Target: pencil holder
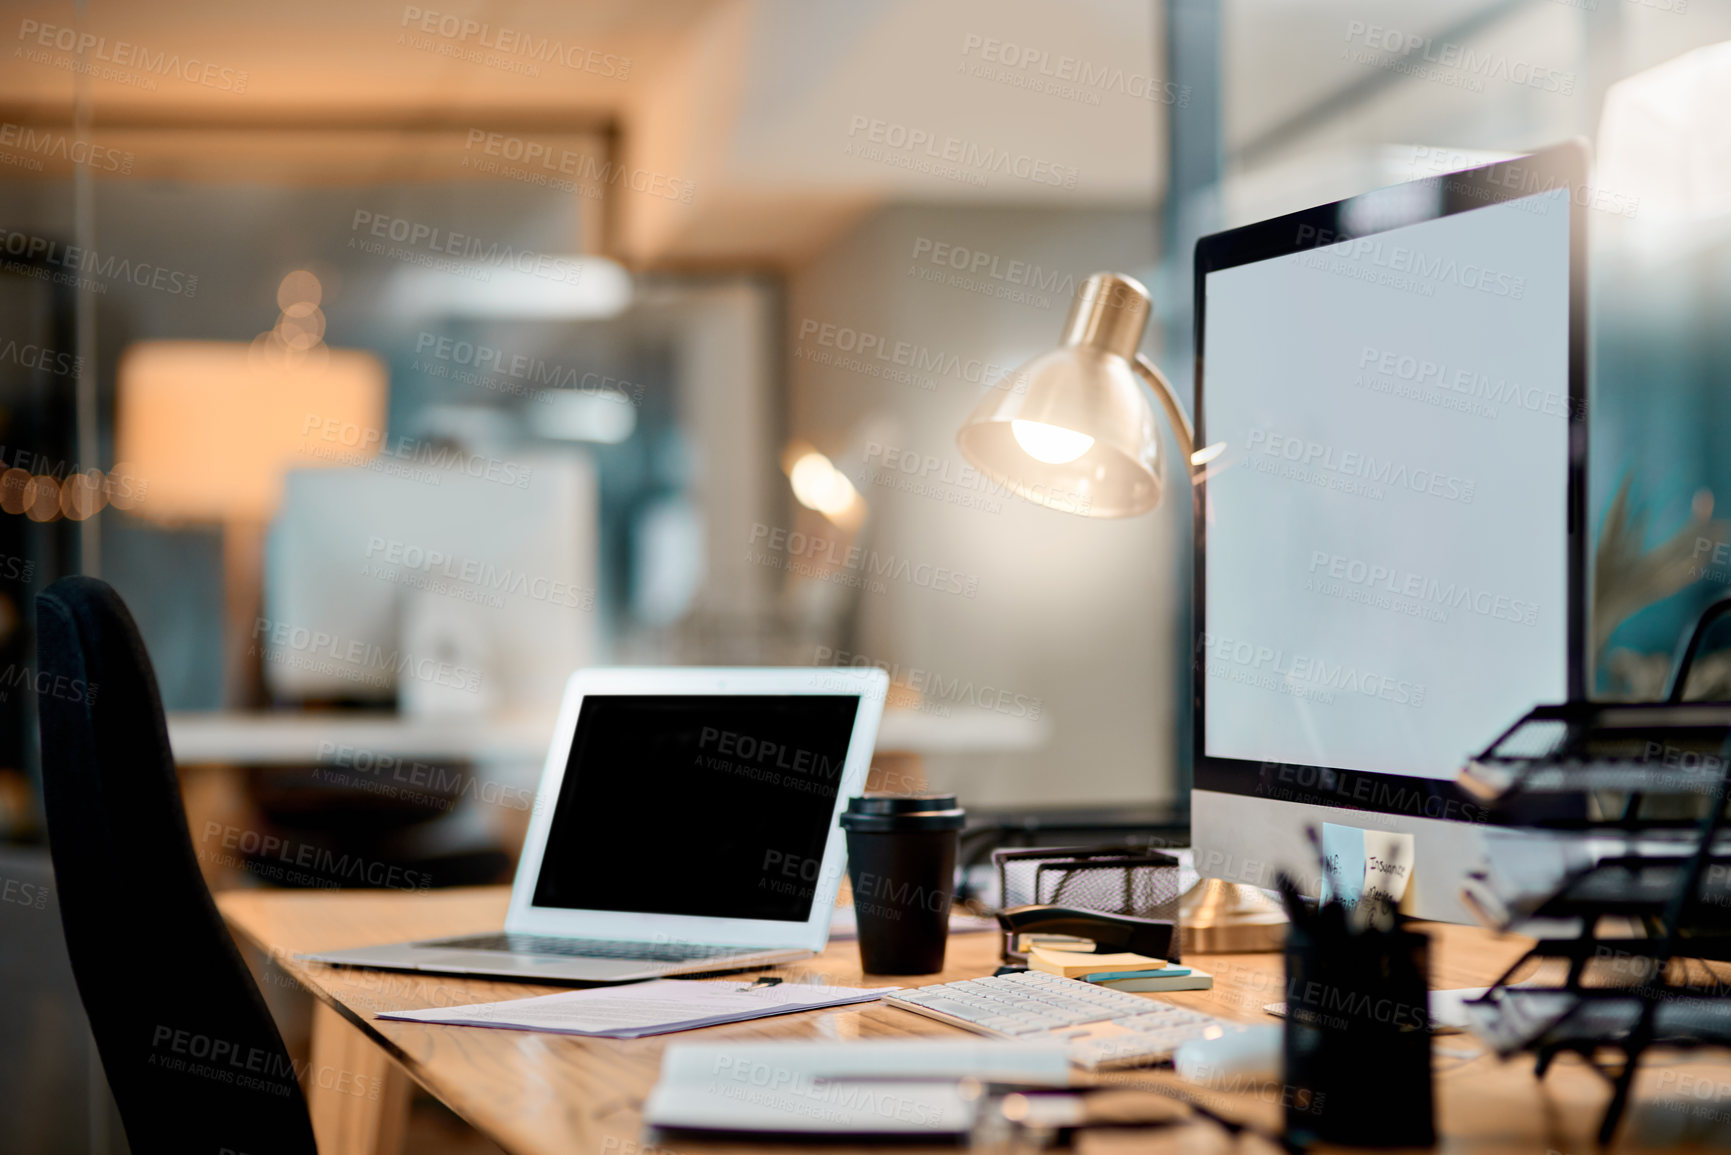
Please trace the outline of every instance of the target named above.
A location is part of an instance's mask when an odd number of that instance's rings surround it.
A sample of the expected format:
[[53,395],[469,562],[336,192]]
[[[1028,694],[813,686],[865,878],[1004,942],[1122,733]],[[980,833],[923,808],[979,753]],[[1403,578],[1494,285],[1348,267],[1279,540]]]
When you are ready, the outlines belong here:
[[1352,1146],[1429,1146],[1435,1143],[1428,1001],[1428,937],[1410,930],[1348,932],[1342,919],[1319,918],[1304,926],[1294,925],[1286,938],[1285,1135],[1289,1144],[1303,1146],[1320,1141]]

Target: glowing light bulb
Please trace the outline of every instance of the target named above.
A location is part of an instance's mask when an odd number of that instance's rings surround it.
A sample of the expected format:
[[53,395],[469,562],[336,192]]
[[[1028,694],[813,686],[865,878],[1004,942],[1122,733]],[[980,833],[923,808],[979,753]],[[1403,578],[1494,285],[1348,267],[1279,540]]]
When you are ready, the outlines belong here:
[[1226,449],[1226,442],[1217,442],[1197,450],[1192,455],[1191,461],[1193,466],[1202,466],[1219,456]]
[[1038,461],[1054,465],[1072,462],[1088,451],[1094,443],[1094,437],[1082,433],[1041,422],[1016,419],[1011,421],[1013,435],[1023,450]]

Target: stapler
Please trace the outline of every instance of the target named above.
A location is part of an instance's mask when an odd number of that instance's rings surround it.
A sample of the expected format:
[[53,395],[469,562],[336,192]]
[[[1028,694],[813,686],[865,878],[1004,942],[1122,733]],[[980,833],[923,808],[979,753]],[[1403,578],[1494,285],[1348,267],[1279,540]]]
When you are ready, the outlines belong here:
[[1178,962],[1180,945],[1175,923],[1050,904],[1029,904],[998,912],[997,919],[1004,932],[1003,961],[1011,965],[1027,965],[1027,955],[1019,949],[1021,936],[1027,934],[1065,935],[1092,940],[1095,953],[1130,953]]

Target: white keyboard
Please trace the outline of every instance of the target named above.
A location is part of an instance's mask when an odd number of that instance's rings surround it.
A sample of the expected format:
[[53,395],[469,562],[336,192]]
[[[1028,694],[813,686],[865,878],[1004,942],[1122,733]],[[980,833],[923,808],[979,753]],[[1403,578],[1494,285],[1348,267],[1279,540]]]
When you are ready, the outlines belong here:
[[1066,1044],[1072,1063],[1091,1070],[1147,1065],[1170,1058],[1180,1044],[1195,1039],[1213,1039],[1246,1029],[1240,1024],[1157,1000],[1072,979],[1032,971],[1002,976],[963,981],[899,991],[884,997],[886,1003],[980,1033],[1024,1041],[1060,1041]]

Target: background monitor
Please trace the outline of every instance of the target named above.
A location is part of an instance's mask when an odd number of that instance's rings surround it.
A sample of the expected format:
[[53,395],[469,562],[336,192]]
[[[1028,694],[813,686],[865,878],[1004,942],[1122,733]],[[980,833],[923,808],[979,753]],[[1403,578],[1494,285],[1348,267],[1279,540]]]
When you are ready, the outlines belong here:
[[1482,811],[1453,781],[1461,765],[1534,705],[1580,695],[1584,684],[1584,224],[1575,199],[1584,186],[1585,148],[1572,144],[1506,162],[1405,184],[1202,239],[1196,248],[1197,444],[1225,443],[1197,485],[1194,641],[1195,779],[1193,830],[1198,868],[1207,875],[1266,886],[1283,866],[1314,890],[1320,873],[1304,828],[1324,822],[1415,834],[1412,909],[1423,917],[1466,919],[1458,883],[1482,856]]
[[276,701],[329,700],[397,705],[405,714],[431,716],[554,713],[569,674],[592,660],[596,646],[597,492],[593,468],[575,455],[526,455],[506,470],[377,460],[359,468],[291,470],[267,546],[264,610],[254,631],[267,689]]

